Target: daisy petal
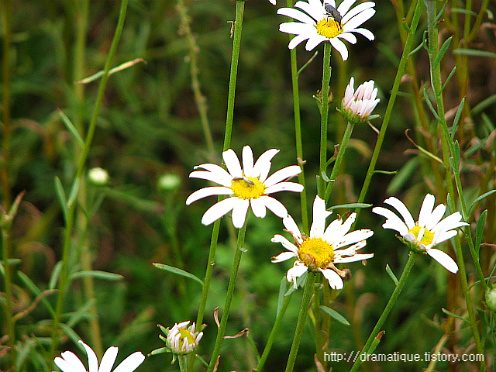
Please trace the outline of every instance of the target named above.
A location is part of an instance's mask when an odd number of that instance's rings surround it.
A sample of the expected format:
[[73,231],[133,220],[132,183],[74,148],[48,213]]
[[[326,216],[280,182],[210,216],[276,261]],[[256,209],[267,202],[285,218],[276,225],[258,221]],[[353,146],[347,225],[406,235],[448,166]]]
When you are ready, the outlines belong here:
[[341,54],[343,61],[347,60],[348,56],[348,51],[346,46],[342,41],[337,38],[333,38],[335,39],[330,39],[330,42],[335,49]]
[[315,22],[313,19],[306,14],[296,9],[292,8],[282,8],[277,11],[277,14],[287,16],[306,24],[314,24]]
[[233,178],[238,178],[243,176],[243,174],[239,160],[236,155],[236,153],[231,149],[230,149],[222,153],[225,164],[230,174]]
[[427,194],[425,197],[420,210],[419,214],[418,225],[421,227],[425,227],[428,222],[433,210],[435,201],[435,197],[431,194]]
[[132,354],[131,354],[118,365],[113,372],[132,372],[144,361],[145,357],[141,352],[136,352]]
[[253,153],[250,147],[248,146],[244,146],[242,151],[243,167],[243,172],[246,177],[256,177],[258,176],[254,174],[253,169],[254,162]]
[[75,354],[70,351],[68,351],[61,353],[61,357],[56,357],[54,360],[55,364],[64,372],[86,372],[86,368],[80,360]]
[[220,201],[215,204],[208,209],[204,214],[201,221],[205,225],[209,225],[229,212],[234,208],[234,200],[237,198],[231,197]]
[[402,216],[405,223],[409,230],[415,226],[415,223],[411,214],[408,210],[406,206],[398,199],[394,197],[390,197],[383,202],[394,207],[401,215]]
[[283,252],[278,255],[272,258],[271,261],[273,263],[277,263],[282,262],[295,257],[295,254],[292,252]]
[[343,288],[343,282],[341,278],[337,273],[330,269],[319,269],[327,280],[328,280],[329,284],[329,286],[333,289],[339,290]]
[[313,36],[309,38],[305,47],[306,50],[309,51],[313,50],[316,46],[325,41],[328,40],[327,38],[321,35],[313,35]]
[[289,166],[279,170],[274,173],[264,181],[264,186],[268,187],[272,186],[282,181],[293,177],[301,173],[301,168],[297,165],[292,165],[294,166]]
[[233,209],[232,218],[233,224],[236,228],[240,228],[244,225],[246,218],[248,209],[250,204],[249,200],[245,199],[232,198],[234,203],[233,204]]
[[218,195],[231,195],[234,193],[233,192],[230,188],[217,186],[211,186],[213,187],[208,187],[200,189],[194,192],[188,197],[186,201],[186,205],[189,205],[194,202],[198,200],[209,196]]
[[118,351],[118,347],[112,346],[107,349],[102,358],[99,370],[98,372],[110,372],[115,361],[117,356]]
[[338,259],[335,260],[336,263],[347,263],[360,261],[372,258],[375,255],[373,254],[355,254],[352,256],[346,257],[342,257]]
[[250,199],[250,202],[252,210],[255,216],[259,218],[264,218],[266,215],[266,209],[264,201],[260,198],[255,198],[257,199]]
[[365,37],[369,40],[371,41],[375,39],[375,38],[374,34],[370,31],[366,29],[362,28],[357,28],[353,30],[353,32],[358,33]]
[[232,178],[228,173],[224,171],[227,176],[221,175],[217,173],[206,171],[194,171],[190,173],[189,177],[192,178],[197,178],[207,180],[221,185],[226,187],[230,187],[232,182]]
[[430,230],[432,230],[441,220],[446,210],[446,206],[443,204],[439,204],[434,210],[431,215],[428,222],[426,223],[425,227]]
[[262,199],[266,207],[270,210],[277,216],[280,218],[282,218],[286,217],[288,213],[286,208],[282,203],[275,199],[271,197],[267,196],[261,196],[260,199]]
[[283,218],[283,223],[287,231],[289,231],[296,240],[298,244],[301,244],[303,241],[301,233],[296,223],[293,218],[289,215],[287,215],[287,216]]
[[428,248],[427,253],[450,272],[455,273],[458,271],[458,267],[456,263],[449,255],[444,252],[437,249],[429,249]]
[[405,237],[409,230],[406,224],[393,212],[388,209],[381,207],[376,207],[372,209],[372,212],[380,215],[386,218],[386,222],[382,226],[386,229],[391,229],[395,230],[399,232],[401,236]]
[[297,261],[294,266],[290,269],[288,270],[287,275],[286,275],[289,282],[293,282],[294,283],[294,287],[297,288],[297,278],[298,278],[305,273],[308,269],[304,264]]
[[332,213],[327,211],[326,210],[325,201],[316,195],[313,205],[313,220],[310,231],[310,238],[322,238],[324,234],[325,228],[325,219]]
[[272,158],[280,151],[276,149],[271,149],[266,151],[257,159],[257,160],[254,166],[254,174],[258,177],[259,177],[261,182],[264,182],[266,180],[268,172],[269,172]]
[[78,342],[83,345],[84,349],[85,348],[88,359],[88,364],[89,372],[98,372],[99,368],[98,367],[98,359],[94,351],[86,344],[80,340]]
[[284,237],[281,235],[277,234],[270,240],[275,243],[280,243],[287,249],[293,253],[293,257],[298,252],[298,248],[292,243]]
[[265,194],[270,194],[279,192],[283,191],[302,192],[304,188],[303,185],[297,183],[291,182],[281,182],[269,187],[265,189]]

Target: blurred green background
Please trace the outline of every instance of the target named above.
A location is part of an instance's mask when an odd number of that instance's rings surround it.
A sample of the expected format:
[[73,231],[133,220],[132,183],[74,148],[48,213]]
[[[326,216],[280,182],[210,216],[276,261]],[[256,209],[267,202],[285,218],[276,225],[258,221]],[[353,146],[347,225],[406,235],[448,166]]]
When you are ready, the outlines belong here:
[[[215,200],[211,197],[186,207],[185,198],[207,182],[187,179],[195,164],[220,161],[223,140],[232,43],[230,32],[235,2],[223,0],[202,0],[186,2],[197,44],[199,76],[217,153],[213,160],[207,150],[191,86],[189,52],[174,0],[130,0],[124,30],[113,65],[140,58],[145,61],[110,77],[87,166],[103,168],[111,175],[107,186],[86,185],[90,201],[105,197],[90,221],[87,237],[94,269],[120,274],[122,281],[94,280],[103,346],[120,346],[119,360],[137,349],[146,353],[161,346],[157,322],[165,326],[195,318],[202,288],[196,283],[154,268],[155,262],[181,267],[203,279],[212,229],[200,224],[201,215]],[[59,116],[59,108],[74,122],[79,115],[83,132],[93,111],[98,81],[79,87],[74,81],[102,70],[118,17],[118,0],[90,1],[83,56],[77,48],[81,12],[79,1],[13,1],[11,60],[11,112],[13,128],[11,158],[8,165],[12,195],[26,191],[13,228],[13,257],[21,259],[15,271],[24,273],[43,290],[47,288],[55,264],[60,258],[64,223],[53,183],[56,175],[67,188],[73,177],[78,148]],[[271,147],[282,150],[273,160],[273,171],[296,163],[288,35],[278,32],[279,24],[285,20],[267,0],[247,1],[239,65],[232,146],[239,155],[243,145],[251,145],[256,157]],[[352,323],[352,327],[333,322],[328,351],[351,352],[363,344],[395,286],[384,270],[388,264],[399,278],[408,253],[392,232],[381,229],[382,219],[364,210],[356,227],[375,230],[364,250],[376,254],[364,268],[359,262],[350,266],[353,277],[333,306]],[[420,258],[385,327],[386,332],[377,352],[430,353],[443,334],[446,317],[441,308],[463,309],[463,299],[455,292],[449,301],[446,287],[458,285],[439,264],[427,257]],[[280,282],[291,263],[272,265],[269,259],[283,249],[269,239],[284,228],[278,218],[270,214],[263,220],[249,216],[246,247],[227,333],[233,335],[246,327],[261,353],[275,315]],[[393,4],[388,1],[378,1],[375,16],[364,25],[377,36],[373,43],[358,35],[358,44],[349,47],[350,59],[344,63],[338,53],[333,53],[331,91],[338,103],[351,76],[357,85],[372,78],[379,88],[381,101],[375,112],[383,116],[402,49]],[[422,174],[420,166],[423,160],[403,132],[416,126],[416,117],[405,85],[397,102],[377,169],[403,172],[375,175],[366,202],[378,205],[389,195],[397,195],[417,213],[424,194],[430,190],[429,174]],[[313,96],[321,87],[322,44],[316,57],[300,75],[300,89],[305,167],[309,200],[313,201],[318,163],[320,116]],[[370,126],[356,127],[330,204],[356,202],[377,136]],[[207,326],[199,352],[207,360],[217,332],[212,310],[223,305],[232,255],[227,227],[223,224],[205,322]],[[288,355],[302,293],[295,294],[265,370],[281,370]],[[245,371],[257,366],[246,337],[225,340],[220,371]],[[17,323],[17,333],[27,350],[37,348],[35,337],[46,337],[49,314],[41,303]],[[495,66],[487,66],[486,80],[479,80],[478,58],[474,58],[469,100],[472,107],[495,92]],[[300,350],[296,371],[314,370],[313,328],[309,326]],[[330,111],[329,152],[339,142],[345,125],[332,103]],[[73,281],[65,311],[74,311],[86,304],[81,280]],[[140,370],[179,370],[177,365],[170,366],[171,356],[166,354],[147,358]],[[418,371],[428,363],[373,363],[370,370]],[[25,309],[33,302],[33,295],[16,276],[16,312]],[[299,196],[282,193],[278,196],[296,220],[300,221]],[[427,53],[422,49],[415,56],[419,81],[429,81]],[[87,313],[73,328],[87,344],[91,339]],[[491,121],[481,121],[467,145],[491,133]],[[158,184],[163,175],[179,176],[179,188],[167,191]],[[457,322],[459,350],[469,342],[470,332]],[[306,63],[314,53],[305,51],[302,43],[297,49],[299,67]],[[449,109],[458,102],[455,84],[447,92]],[[488,50],[495,50],[494,34],[484,41]],[[36,370],[37,363],[28,359],[22,370]],[[334,371],[348,371],[349,365],[343,362],[334,365]],[[65,338],[60,350],[75,349],[74,344]],[[448,364],[439,363],[438,370],[448,370]],[[491,105],[483,111],[494,118]],[[371,123],[379,128],[381,119]],[[489,159],[489,149],[481,158]]]

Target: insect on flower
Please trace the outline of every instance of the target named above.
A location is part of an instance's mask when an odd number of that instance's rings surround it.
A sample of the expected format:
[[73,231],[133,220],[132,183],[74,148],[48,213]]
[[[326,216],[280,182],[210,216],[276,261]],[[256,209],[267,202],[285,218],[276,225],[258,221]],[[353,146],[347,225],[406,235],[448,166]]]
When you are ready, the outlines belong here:
[[333,6],[330,4],[325,4],[325,8],[326,14],[328,20],[331,19],[335,20],[337,23],[341,25],[342,17],[338,10]]

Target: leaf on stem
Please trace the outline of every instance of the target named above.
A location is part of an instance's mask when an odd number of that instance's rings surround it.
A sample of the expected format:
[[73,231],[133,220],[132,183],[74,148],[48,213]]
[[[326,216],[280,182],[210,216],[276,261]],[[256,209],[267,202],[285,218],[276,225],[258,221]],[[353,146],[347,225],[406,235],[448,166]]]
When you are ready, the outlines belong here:
[[194,275],[185,271],[181,269],[164,264],[158,263],[153,263],[154,266],[162,270],[164,270],[172,273],[178,275],[191,279],[195,281],[203,286],[204,285],[203,281]]
[[350,325],[346,318],[336,311],[334,309],[321,305],[320,308],[322,310],[333,318],[337,321],[345,325]]

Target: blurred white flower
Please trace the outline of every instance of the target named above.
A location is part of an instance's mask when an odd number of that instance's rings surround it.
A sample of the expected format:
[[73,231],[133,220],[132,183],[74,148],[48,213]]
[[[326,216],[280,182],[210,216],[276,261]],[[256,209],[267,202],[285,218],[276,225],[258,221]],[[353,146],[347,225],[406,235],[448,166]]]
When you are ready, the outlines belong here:
[[248,209],[250,205],[255,216],[261,218],[266,217],[266,207],[281,219],[287,215],[287,210],[283,204],[268,195],[276,192],[287,191],[300,192],[304,189],[301,184],[285,181],[288,179],[299,174],[302,169],[297,165],[289,166],[278,171],[268,177],[271,165],[271,159],[280,151],[276,149],[266,150],[254,164],[253,151],[249,146],[245,146],[242,153],[243,167],[241,165],[234,151],[230,149],[222,153],[227,170],[215,164],[205,164],[199,165],[194,169],[204,169],[195,171],[190,174],[190,178],[200,178],[214,182],[222,186],[207,187],[196,191],[187,198],[186,203],[188,205],[204,197],[216,195],[230,195],[225,199],[221,200],[208,209],[203,216],[202,223],[208,225],[220,218],[232,210],[232,219],[235,227],[240,228],[244,225]]
[[[351,7],[357,0],[345,0],[336,8],[335,0],[329,0],[322,2],[319,0],[308,0],[308,2],[303,1],[299,1],[295,4],[295,8],[282,8],[278,10],[278,14],[284,15],[292,18],[300,22],[290,22],[282,23],[279,28],[281,32],[297,35],[290,42],[288,46],[290,50],[307,39],[306,50],[312,50],[319,44],[324,41],[329,41],[334,48],[339,52],[345,61],[348,57],[348,51],[346,46],[342,39],[354,44],[358,41],[354,33],[360,34],[370,40],[374,40],[374,36],[372,32],[363,28],[357,28],[361,25],[375,14],[374,3],[369,1],[361,3],[352,9]],[[302,11],[295,9],[300,8]]]
[[377,88],[374,88],[374,81],[369,81],[362,84],[358,87],[356,91],[354,89],[354,79],[352,77],[345,91],[345,95],[342,101],[342,109],[341,111],[345,119],[355,124],[360,123],[368,119],[370,115],[380,100],[377,97]]
[[177,190],[180,187],[181,183],[181,177],[176,173],[168,173],[160,176],[157,183],[158,187],[161,191],[170,192]]
[[456,263],[448,254],[432,247],[453,237],[457,234],[456,228],[469,225],[461,220],[462,216],[458,211],[441,220],[447,208],[444,204],[439,204],[434,210],[435,197],[429,193],[425,197],[420,210],[418,222],[415,222],[411,214],[403,202],[394,197],[387,198],[384,203],[388,204],[395,208],[403,218],[403,221],[394,213],[388,209],[381,207],[376,207],[371,211],[386,218],[386,222],[382,226],[386,229],[392,229],[398,231],[403,239],[413,248],[429,255],[452,273],[456,273],[459,269]]
[[281,243],[288,251],[280,254],[272,259],[273,263],[281,262],[296,257],[295,265],[287,273],[287,279],[297,287],[297,278],[309,270],[319,270],[328,281],[331,288],[336,289],[343,289],[343,283],[342,278],[346,273],[336,268],[334,264],[353,262],[372,258],[374,254],[358,254],[357,251],[366,245],[366,239],[374,234],[371,230],[365,229],[348,232],[357,215],[353,213],[343,222],[340,217],[332,222],[325,229],[325,220],[331,213],[326,210],[325,201],[316,196],[313,206],[313,220],[309,237],[302,235],[292,217],[288,215],[283,221],[285,227],[295,240],[294,244],[281,235],[275,235],[271,241],[277,243]]
[[[101,360],[100,366],[98,366],[98,360],[94,351],[87,345],[81,341],[79,341],[85,349],[88,357],[88,371],[79,358],[72,351],[66,351],[61,353],[61,357],[56,357],[54,360],[55,364],[64,372],[110,372],[116,359],[118,351],[118,348],[114,346],[108,348]],[[135,352],[122,361],[115,369],[114,372],[132,372],[144,361],[145,357],[141,352]]]
[[96,185],[101,186],[103,186],[107,184],[109,179],[109,175],[107,171],[106,170],[99,167],[94,167],[96,168],[91,168],[88,172],[88,177],[89,181]]

